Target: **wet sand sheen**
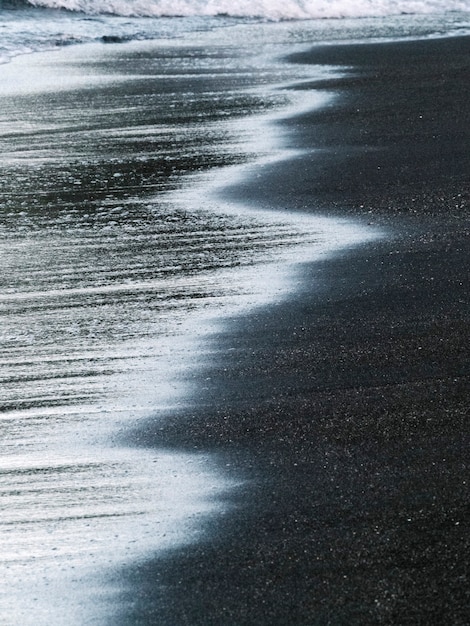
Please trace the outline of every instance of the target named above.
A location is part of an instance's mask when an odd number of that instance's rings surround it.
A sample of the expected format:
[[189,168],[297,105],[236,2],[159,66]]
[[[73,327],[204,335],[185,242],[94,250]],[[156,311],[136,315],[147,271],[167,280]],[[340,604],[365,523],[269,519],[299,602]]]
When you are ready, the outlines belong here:
[[234,320],[212,340],[211,359],[199,373],[204,385],[189,409],[169,414],[163,425],[150,421],[135,434],[147,445],[211,451],[234,471],[251,478],[233,494],[230,515],[212,520],[211,531],[199,542],[125,570],[121,576],[127,582],[121,624],[152,624],[157,614],[160,624],[317,624],[467,624],[469,612],[469,467],[468,463],[469,331],[469,106],[470,38],[451,38],[439,40],[362,45],[315,47],[291,61],[344,66],[346,71],[329,81],[314,81],[304,89],[334,88],[339,96],[331,107],[284,120],[292,144],[306,149],[286,163],[270,165],[226,191],[230,198],[261,205],[278,203],[304,212],[307,201],[332,215],[351,215],[388,226],[387,237],[303,267],[297,296]]
[[[6,505],[1,518],[4,594],[1,599],[2,613],[21,623],[61,623],[66,605],[70,624],[108,617],[116,589],[106,587],[105,571],[194,539],[201,532],[203,517],[223,507],[223,495],[232,485],[208,455],[135,449],[116,442],[135,420],[186,403],[191,390],[189,370],[204,356],[204,346],[218,316],[237,313],[286,294],[288,265],[307,253],[310,259],[361,240],[366,234],[351,225],[332,222],[248,210],[209,196],[213,167],[247,162],[259,140],[249,137],[249,126],[237,137],[237,118],[287,104],[286,96],[266,89],[264,95],[246,88],[246,74],[240,91],[235,70],[223,82],[214,55],[209,55],[203,73],[196,75],[201,51],[184,82],[176,50],[148,46],[118,47],[107,57],[98,46],[20,59],[0,71],[15,76],[2,96],[1,137],[4,173],[0,191],[2,217],[1,250],[3,271],[0,299],[2,321],[1,372],[2,441],[1,490]],[[265,157],[277,147],[276,140],[264,145]],[[278,82],[279,67],[265,68],[263,82],[270,70]],[[145,65],[145,79],[133,73]],[[223,179],[241,174],[229,168]],[[161,63],[166,64],[166,76],[161,78]]]

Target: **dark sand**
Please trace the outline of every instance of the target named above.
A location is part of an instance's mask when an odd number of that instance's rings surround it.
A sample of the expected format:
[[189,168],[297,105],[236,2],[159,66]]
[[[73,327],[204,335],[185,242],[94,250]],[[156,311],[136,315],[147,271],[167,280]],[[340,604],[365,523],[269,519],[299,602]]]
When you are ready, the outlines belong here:
[[149,445],[194,449],[218,453],[221,465],[248,480],[230,500],[232,508],[224,518],[216,519],[203,541],[125,573],[130,590],[122,624],[197,625],[286,624],[312,625],[423,624],[470,624],[468,470],[469,315],[470,83],[470,38],[422,42],[318,48],[291,61],[354,66],[341,78],[304,87],[336,90],[340,98],[330,107],[286,122],[294,146],[319,149],[288,163],[269,167],[257,181],[230,190],[230,194],[273,205],[353,217],[389,228],[390,237],[303,268],[303,289],[297,298],[228,323],[226,332],[213,341],[214,362],[200,374],[202,390],[191,413],[170,416],[166,423],[149,424],[139,435]]

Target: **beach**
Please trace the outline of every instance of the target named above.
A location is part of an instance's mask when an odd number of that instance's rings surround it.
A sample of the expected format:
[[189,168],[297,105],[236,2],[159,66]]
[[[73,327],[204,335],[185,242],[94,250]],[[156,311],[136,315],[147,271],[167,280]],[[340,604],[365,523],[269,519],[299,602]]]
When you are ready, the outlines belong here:
[[469,251],[467,86],[469,38],[415,42],[317,48],[287,60],[349,66],[344,77],[303,87],[307,89],[334,89],[339,96],[330,107],[283,122],[294,145],[312,149],[292,161],[265,168],[259,178],[231,188],[228,195],[257,203],[278,205],[336,215],[347,214],[388,228],[388,237],[299,269],[303,280],[294,299],[230,321],[211,346],[211,361],[201,372],[204,389],[195,396],[191,412],[178,413],[139,432],[148,444],[210,451],[246,481],[233,496],[229,515],[215,521],[205,541],[128,571],[130,607],[120,623],[207,624],[466,624],[469,616],[468,567],[468,255]]
[[2,156],[0,252],[3,270],[0,298],[1,332],[1,376],[0,401],[3,432],[0,465],[3,508],[0,518],[1,563],[0,614],[5,624],[62,624],[65,610],[68,624],[103,623],[120,611],[122,584],[112,578],[124,568],[197,541],[205,532],[207,521],[227,510],[227,495],[241,479],[225,471],[208,452],[149,446],[137,434],[137,442],[130,436],[137,426],[191,406],[199,367],[211,357],[207,346],[226,316],[235,316],[279,300],[295,290],[290,267],[301,259],[319,258],[377,235],[353,224],[335,219],[306,217],[281,210],[262,210],[220,199],[216,192],[230,181],[240,180],[259,163],[280,161],[287,154],[273,126],[277,115],[306,110],[324,101],[324,96],[291,97],[275,86],[304,76],[305,68],[294,72],[267,52],[239,47],[236,32],[229,48],[217,32],[190,36],[190,43],[159,41],[83,45],[19,56],[0,67],[1,96],[0,137]]
[[65,610],[68,624],[269,625],[468,624],[470,612],[468,584],[469,200],[469,107],[470,37],[454,37],[376,43],[313,45],[307,26],[246,25],[213,34],[193,34],[190,43],[165,41],[82,45],[20,58],[0,68],[3,84],[0,124],[4,174],[1,190],[3,277],[2,305],[2,492],[6,503],[0,525],[3,555],[0,623],[62,625]]

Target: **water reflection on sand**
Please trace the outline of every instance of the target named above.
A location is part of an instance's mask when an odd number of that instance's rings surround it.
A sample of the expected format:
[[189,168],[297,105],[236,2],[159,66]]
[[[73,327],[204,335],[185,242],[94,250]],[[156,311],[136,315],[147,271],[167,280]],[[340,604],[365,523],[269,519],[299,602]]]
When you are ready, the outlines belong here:
[[[181,56],[174,44],[166,49],[147,44],[119,48],[100,57],[97,46],[20,59],[0,69],[8,74],[0,116],[2,175],[0,182],[0,295],[1,431],[0,486],[3,502],[0,524],[2,550],[0,612],[10,623],[62,624],[64,606],[68,608],[67,624],[82,624],[108,614],[114,591],[99,577],[122,564],[197,538],[205,516],[223,509],[223,494],[236,484],[203,455],[124,447],[118,440],[127,427],[143,417],[162,414],[191,399],[190,372],[204,353],[204,337],[217,330],[216,321],[220,315],[245,310],[286,294],[287,263],[317,256],[365,237],[353,227],[286,215],[250,211],[221,202],[208,189],[233,180],[257,150],[263,159],[281,158],[277,139],[266,139],[269,120],[240,124],[239,118],[288,105],[287,94],[250,84],[236,53],[197,50]],[[292,71],[265,59],[255,81],[268,85],[292,79]],[[54,90],[54,76],[66,76]],[[34,90],[25,88],[34,74]]]

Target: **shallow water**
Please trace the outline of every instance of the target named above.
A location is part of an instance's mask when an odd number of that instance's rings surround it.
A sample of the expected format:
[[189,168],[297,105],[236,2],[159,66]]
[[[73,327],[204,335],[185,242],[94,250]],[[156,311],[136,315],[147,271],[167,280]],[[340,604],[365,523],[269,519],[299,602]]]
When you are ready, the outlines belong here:
[[216,331],[221,318],[282,298],[295,287],[294,261],[314,258],[375,235],[351,225],[266,210],[254,210],[222,201],[218,189],[266,162],[289,157],[275,126],[276,117],[327,103],[329,95],[292,94],[276,87],[304,78],[311,69],[287,67],[254,49],[241,60],[240,51],[215,41],[204,47],[144,44],[104,47],[93,45],[24,57],[1,67],[0,143],[2,159],[0,186],[0,255],[2,266],[0,297],[1,427],[0,488],[2,496],[0,624],[62,624],[65,606],[68,624],[102,623],[118,590],[106,583],[109,570],[196,539],[204,529],[204,518],[224,510],[224,495],[236,486],[236,480],[205,455],[125,448],[122,435],[140,419],[162,414],[191,400],[193,370],[205,357],[205,338]]
[[133,0],[49,0],[3,0],[0,4],[0,63],[4,63],[16,56],[44,50],[54,50],[79,43],[148,40],[201,42],[205,45],[207,36],[215,35],[221,43],[242,48],[249,42],[259,46],[263,40],[282,46],[287,42],[294,43],[335,42],[371,39],[438,36],[455,33],[462,34],[470,32],[470,0],[413,0],[384,0],[380,2],[365,0],[360,2],[320,0],[309,2],[298,0],[259,2],[244,0],[215,0],[209,3],[204,0],[181,0],[176,3],[169,0],[147,0],[140,2]]

